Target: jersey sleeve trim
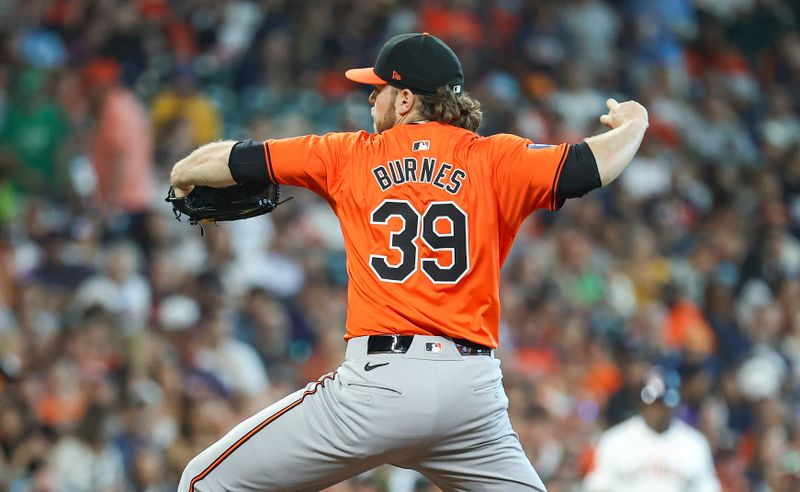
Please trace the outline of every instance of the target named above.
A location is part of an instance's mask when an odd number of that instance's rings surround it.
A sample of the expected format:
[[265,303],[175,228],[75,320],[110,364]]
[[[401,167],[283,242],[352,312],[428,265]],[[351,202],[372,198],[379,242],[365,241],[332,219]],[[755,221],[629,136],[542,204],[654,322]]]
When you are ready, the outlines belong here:
[[563,205],[563,201],[557,200],[557,196],[556,192],[561,174],[568,152],[569,146],[564,146],[560,160],[558,166],[554,175],[553,182],[551,189],[551,201],[550,210],[555,211]]
[[570,198],[578,198],[583,196],[589,192],[602,186],[596,161],[589,145],[585,141],[581,143],[570,145],[570,150],[564,163],[563,168],[556,192],[558,201],[563,201]]
[[266,160],[267,164],[267,168],[269,177],[273,184],[278,184],[277,178],[276,178],[271,158],[271,155],[267,141],[264,141],[263,143]]
[[228,167],[235,182],[239,184],[247,183],[264,184],[268,183],[270,180],[268,173],[266,156],[263,153],[263,149],[259,149],[259,142],[252,140],[245,140],[234,144],[229,155],[228,162]]

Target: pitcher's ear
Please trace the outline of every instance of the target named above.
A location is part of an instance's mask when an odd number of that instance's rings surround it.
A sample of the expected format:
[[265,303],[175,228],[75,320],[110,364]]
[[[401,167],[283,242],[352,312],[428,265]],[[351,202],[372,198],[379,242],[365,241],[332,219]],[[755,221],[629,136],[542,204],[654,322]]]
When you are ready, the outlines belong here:
[[414,107],[417,97],[411,90],[407,89],[402,89],[397,92],[395,103],[397,112],[402,116],[408,114]]

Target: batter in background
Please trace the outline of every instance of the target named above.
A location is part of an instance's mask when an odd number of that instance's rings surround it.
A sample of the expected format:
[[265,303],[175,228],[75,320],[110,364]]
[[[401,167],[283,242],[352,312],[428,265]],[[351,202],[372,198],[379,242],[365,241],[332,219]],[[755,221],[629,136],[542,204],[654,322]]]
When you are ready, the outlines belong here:
[[640,394],[640,413],[612,427],[601,435],[594,455],[594,468],[586,478],[584,492],[717,492],[721,490],[715,472],[710,446],[702,433],[683,422],[673,418],[673,411],[680,403],[680,378],[676,371],[661,367],[655,367],[649,372]]
[[576,144],[541,145],[518,135],[479,136],[480,103],[468,95],[459,58],[444,42],[427,32],[397,35],[384,45],[373,67],[347,71],[348,79],[375,87],[369,97],[376,130],[254,141],[212,143],[199,148],[174,166],[170,178],[178,196],[187,194],[197,185],[220,187],[256,182],[307,187],[326,199],[339,219],[345,240],[349,278],[345,362],[336,370],[250,417],[192,460],[184,471],[178,491],[309,491],[321,489],[386,463],[419,471],[445,491],[545,491],[545,487],[528,460],[509,421],[500,365],[494,351],[498,344],[500,270],[522,221],[537,209],[558,210],[565,201],[612,182],[633,159],[648,125],[647,110],[636,102],[607,100],[608,112],[599,119],[612,130]]

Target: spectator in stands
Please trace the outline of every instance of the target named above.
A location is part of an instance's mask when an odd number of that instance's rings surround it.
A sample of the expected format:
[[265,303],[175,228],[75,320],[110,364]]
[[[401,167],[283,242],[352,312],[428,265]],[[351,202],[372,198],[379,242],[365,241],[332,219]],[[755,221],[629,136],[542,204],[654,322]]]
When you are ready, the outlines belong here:
[[131,91],[119,83],[120,67],[114,59],[100,58],[91,61],[82,71],[82,80],[88,94],[91,112],[95,120],[91,130],[89,155],[97,177],[97,209],[106,220],[113,221],[112,229],[117,228],[122,232],[127,232],[143,243],[143,220],[154,194],[153,157],[152,133],[146,111],[142,104]]
[[7,108],[0,124],[0,159],[13,165],[14,182],[18,190],[26,194],[48,194],[62,198],[65,196],[67,174],[64,165],[65,160],[64,147],[70,136],[67,120],[62,108],[52,96],[47,73],[43,69],[28,67],[17,72],[11,90]]

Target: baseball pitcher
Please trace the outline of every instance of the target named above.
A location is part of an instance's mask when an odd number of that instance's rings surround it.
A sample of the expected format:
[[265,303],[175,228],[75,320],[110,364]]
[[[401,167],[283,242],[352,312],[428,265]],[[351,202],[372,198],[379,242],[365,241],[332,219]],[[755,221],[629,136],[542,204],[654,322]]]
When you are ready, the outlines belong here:
[[[494,355],[498,342],[500,270],[522,221],[536,209],[558,210],[565,201],[612,182],[634,157],[648,125],[647,111],[637,102],[608,100],[608,113],[599,117],[611,130],[577,144],[539,145],[524,137],[506,134],[484,137],[475,134],[481,122],[480,103],[468,95],[459,59],[445,43],[426,32],[394,36],[380,51],[374,67],[348,70],[346,78],[375,87],[369,97],[376,132],[331,133],[261,141],[217,142],[199,148],[174,166],[171,176],[173,204],[193,221],[216,217],[209,209],[224,208],[225,199],[210,208],[200,193],[243,186],[274,190],[280,185],[305,186],[325,198],[339,218],[345,241],[349,279],[345,360],[339,368],[244,421],[186,465],[178,491],[316,491],[385,463],[417,470],[446,491],[545,491],[544,485],[526,457],[509,420],[499,360]],[[271,191],[250,206],[271,210],[278,195]]]

